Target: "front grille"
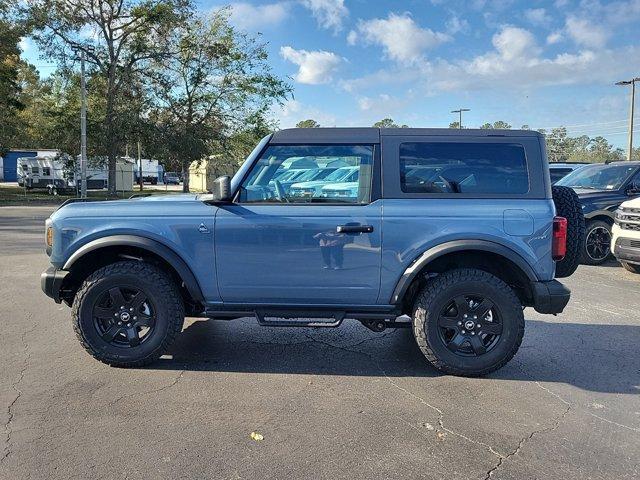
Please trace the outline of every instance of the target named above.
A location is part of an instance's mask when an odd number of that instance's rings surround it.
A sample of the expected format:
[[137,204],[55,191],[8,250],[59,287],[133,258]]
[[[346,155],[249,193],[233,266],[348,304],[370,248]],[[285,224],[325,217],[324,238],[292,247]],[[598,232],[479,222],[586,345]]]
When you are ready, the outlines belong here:
[[624,207],[626,208],[621,208],[616,212],[615,219],[616,223],[624,230],[636,231],[640,231],[640,208],[632,208]]
[[636,248],[640,248],[640,241],[636,240],[630,240],[629,244],[631,245],[629,246]]
[[623,247],[639,248],[640,250],[640,240],[638,240],[627,238],[618,238],[616,242],[616,246]]

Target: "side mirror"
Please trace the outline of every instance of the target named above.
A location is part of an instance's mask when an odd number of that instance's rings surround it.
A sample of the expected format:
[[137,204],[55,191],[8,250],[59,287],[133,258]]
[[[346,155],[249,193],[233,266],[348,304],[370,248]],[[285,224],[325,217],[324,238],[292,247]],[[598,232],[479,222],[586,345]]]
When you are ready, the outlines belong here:
[[222,176],[214,180],[212,187],[212,193],[215,200],[221,202],[229,202],[232,200],[231,195],[231,183],[230,185],[231,178],[228,176]]

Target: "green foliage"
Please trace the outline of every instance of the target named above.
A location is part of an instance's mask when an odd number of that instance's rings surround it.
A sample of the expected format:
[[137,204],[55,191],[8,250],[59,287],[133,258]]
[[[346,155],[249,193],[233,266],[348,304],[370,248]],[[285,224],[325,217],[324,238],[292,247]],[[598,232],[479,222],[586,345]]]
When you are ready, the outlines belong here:
[[512,127],[511,125],[506,122],[500,120],[498,121],[497,121],[492,124],[490,123],[486,123],[480,126],[480,129],[511,129]]
[[318,128],[321,126],[316,120],[312,119],[307,119],[299,122],[296,125],[297,128]]
[[449,124],[449,128],[456,129],[460,129],[460,125],[459,121],[454,121]]
[[623,151],[619,148],[615,148],[604,138],[600,136],[592,138],[585,135],[577,137],[572,137],[568,136],[566,128],[562,127],[553,129],[548,133],[543,130],[539,131],[546,135],[546,140],[548,157],[550,162],[568,162],[566,161],[597,163],[624,159]]
[[372,125],[375,128],[408,128],[408,125],[404,124],[400,125],[396,124],[393,119],[389,118],[385,118],[381,120],[376,122]]

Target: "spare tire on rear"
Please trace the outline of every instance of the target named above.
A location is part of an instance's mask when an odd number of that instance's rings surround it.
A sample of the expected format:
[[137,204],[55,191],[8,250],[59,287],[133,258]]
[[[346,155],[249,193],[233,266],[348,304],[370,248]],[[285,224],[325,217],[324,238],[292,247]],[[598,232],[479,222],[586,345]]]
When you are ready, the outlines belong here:
[[556,278],[562,278],[567,277],[573,274],[577,268],[580,262],[582,247],[584,241],[585,231],[585,221],[580,201],[574,190],[568,187],[558,186],[552,186],[552,193],[557,215],[567,219],[567,231],[566,254],[563,260],[556,263]]

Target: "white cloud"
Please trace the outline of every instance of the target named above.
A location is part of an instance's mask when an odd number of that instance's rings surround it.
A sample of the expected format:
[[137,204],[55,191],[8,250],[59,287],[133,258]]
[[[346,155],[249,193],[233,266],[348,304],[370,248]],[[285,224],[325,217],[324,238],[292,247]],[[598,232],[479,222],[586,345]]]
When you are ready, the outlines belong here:
[[335,116],[317,108],[300,102],[294,99],[286,100],[283,105],[276,106],[271,113],[279,122],[281,128],[290,128],[295,126],[299,121],[311,118],[315,120],[322,126],[335,126],[337,122]]
[[279,50],[282,57],[298,66],[298,71],[294,77],[299,83],[315,85],[331,82],[333,74],[337,69],[344,59],[332,52],[324,51],[317,51],[297,50],[289,46],[284,46]]
[[459,18],[459,17],[454,15],[445,23],[446,29],[448,34],[455,35],[456,33],[468,31],[469,26],[467,20]]
[[[501,31],[493,36],[492,42],[498,53],[500,58],[506,61],[511,61],[523,59],[537,55],[539,51],[535,38],[532,33],[527,30],[518,27],[504,26]],[[489,55],[494,57],[494,54]]]
[[562,41],[563,39],[563,35],[561,31],[555,31],[548,35],[546,39],[546,43],[549,45],[553,45],[558,43]]
[[572,16],[567,18],[565,27],[568,36],[578,45],[593,48],[600,48],[604,47],[608,39],[608,35],[602,27],[598,25],[596,25],[585,19]]
[[249,30],[262,29],[279,24],[287,18],[289,14],[289,6],[288,2],[279,2],[262,5],[255,5],[245,2],[237,2],[230,5],[231,9],[230,22],[234,25],[243,30]]
[[341,31],[343,23],[350,13],[344,4],[344,0],[302,0],[302,4],[311,11],[314,17],[317,21],[320,27],[327,29],[331,29],[335,32]]
[[400,14],[390,13],[387,19],[375,19],[359,22],[358,27],[359,36],[367,43],[381,45],[387,57],[398,62],[407,64],[416,62],[422,59],[425,51],[451,39],[449,35],[418,26],[409,13]]
[[357,43],[358,35],[356,31],[352,30],[348,33],[347,37],[347,41],[348,45],[352,46],[356,44]]
[[552,20],[551,16],[547,12],[544,8],[526,9],[524,13],[526,19],[533,25],[542,26],[548,25]]

